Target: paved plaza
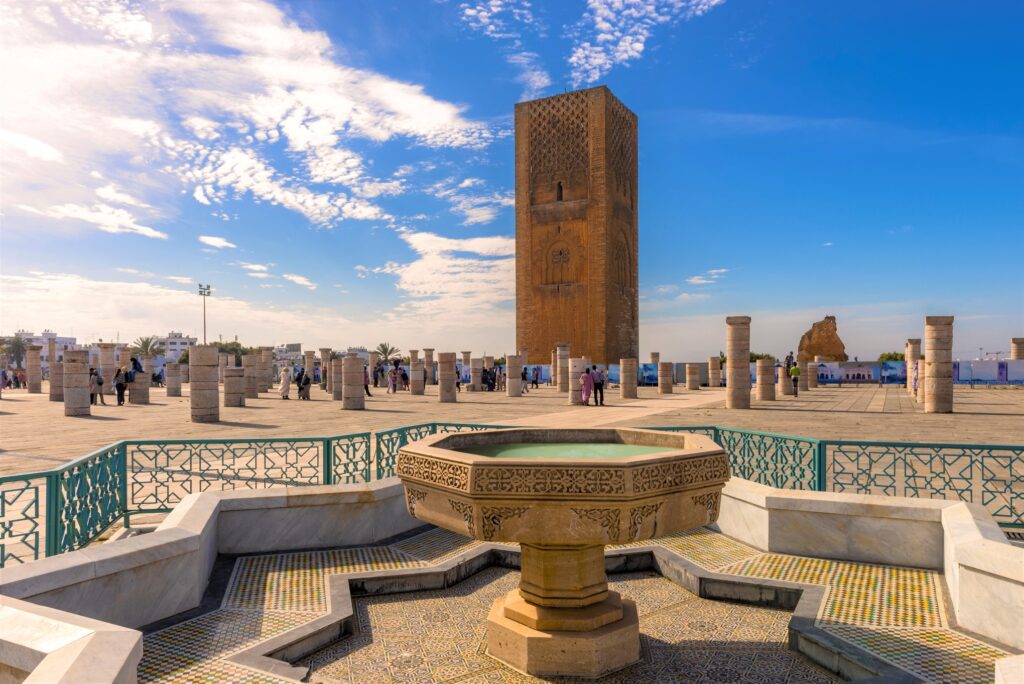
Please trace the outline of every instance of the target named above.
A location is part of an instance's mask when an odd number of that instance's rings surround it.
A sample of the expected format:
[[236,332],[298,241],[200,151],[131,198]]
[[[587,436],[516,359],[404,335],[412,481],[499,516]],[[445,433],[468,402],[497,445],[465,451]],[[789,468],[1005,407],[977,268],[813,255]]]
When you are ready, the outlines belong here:
[[687,391],[677,386],[674,395],[659,395],[654,387],[640,387],[638,400],[619,400],[617,387],[609,390],[604,408],[569,406],[565,395],[546,385],[520,398],[509,398],[502,392],[460,392],[457,403],[438,403],[436,386],[428,386],[423,397],[403,392],[390,395],[376,388],[364,411],[346,411],[315,385],[309,402],[282,401],[275,391],[262,394],[243,408],[220,407],[220,423],[192,423],[189,419],[189,385],[183,387],[183,397],[168,398],[162,388],[151,389],[151,405],[122,405],[95,406],[91,417],[64,417],[62,403],[47,401],[45,382],[42,395],[9,390],[0,401],[0,476],[49,469],[105,445],[123,439],[233,439],[255,437],[319,437],[438,421],[553,427],[718,425],[818,438],[993,444],[1018,444],[1024,441],[1024,389],[956,389],[954,414],[925,414],[902,387],[819,387],[797,397],[781,396],[775,401],[752,401],[750,410],[725,409],[725,389]]

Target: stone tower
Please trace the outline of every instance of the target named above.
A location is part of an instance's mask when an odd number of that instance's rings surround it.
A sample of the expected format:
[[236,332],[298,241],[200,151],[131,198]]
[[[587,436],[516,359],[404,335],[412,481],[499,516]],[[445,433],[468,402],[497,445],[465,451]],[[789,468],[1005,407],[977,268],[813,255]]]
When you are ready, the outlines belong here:
[[595,363],[613,363],[638,356],[638,202],[637,117],[605,87],[596,87],[515,105],[517,348],[529,348],[529,363],[548,363],[550,351],[560,342],[570,342],[573,355],[591,357]]

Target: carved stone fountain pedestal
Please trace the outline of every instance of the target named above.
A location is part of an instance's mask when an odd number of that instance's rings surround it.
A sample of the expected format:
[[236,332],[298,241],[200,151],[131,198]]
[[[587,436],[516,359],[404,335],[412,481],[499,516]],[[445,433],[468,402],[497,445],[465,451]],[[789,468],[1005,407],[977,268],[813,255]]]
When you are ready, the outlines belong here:
[[[640,657],[639,626],[635,603],[608,589],[603,546],[626,543],[704,526],[717,520],[722,486],[729,476],[727,455],[709,439],[698,435],[631,429],[510,429],[434,436],[403,447],[398,457],[397,472],[405,486],[409,513],[422,520],[487,542],[519,542],[521,546],[521,579],[519,588],[494,601],[487,620],[488,654],[533,676],[598,677],[636,662]],[[528,448],[571,444],[620,445],[623,450],[647,448],[649,452],[638,455],[562,458],[549,447],[543,457],[498,457],[475,454],[504,444]]]

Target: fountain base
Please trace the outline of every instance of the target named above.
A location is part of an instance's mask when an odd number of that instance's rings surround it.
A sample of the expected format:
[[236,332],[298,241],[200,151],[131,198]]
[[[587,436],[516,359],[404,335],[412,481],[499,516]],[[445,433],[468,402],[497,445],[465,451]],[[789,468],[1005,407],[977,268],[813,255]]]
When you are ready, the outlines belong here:
[[488,654],[521,672],[537,677],[562,676],[597,678],[631,665],[640,659],[639,621],[635,603],[611,591],[603,602],[580,608],[550,608],[531,604],[522,599],[517,590],[495,601],[488,616],[487,625]]

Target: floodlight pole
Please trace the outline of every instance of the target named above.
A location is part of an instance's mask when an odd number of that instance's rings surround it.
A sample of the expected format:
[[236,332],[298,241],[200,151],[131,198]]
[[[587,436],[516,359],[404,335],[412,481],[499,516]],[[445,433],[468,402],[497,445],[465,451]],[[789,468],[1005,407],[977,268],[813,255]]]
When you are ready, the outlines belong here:
[[200,283],[198,286],[198,293],[202,299],[203,303],[203,344],[207,345],[206,305],[206,298],[211,295],[211,285],[209,284],[204,285]]

